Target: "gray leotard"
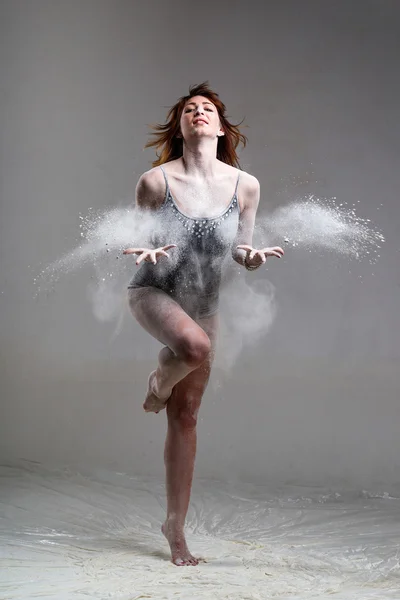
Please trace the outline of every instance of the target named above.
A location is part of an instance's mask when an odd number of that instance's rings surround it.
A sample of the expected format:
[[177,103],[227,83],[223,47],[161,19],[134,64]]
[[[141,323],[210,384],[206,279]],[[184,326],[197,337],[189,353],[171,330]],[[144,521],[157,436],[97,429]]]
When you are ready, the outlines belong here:
[[152,286],[162,290],[176,300],[188,314],[195,318],[204,318],[217,312],[223,260],[230,252],[237,232],[239,220],[239,210],[237,192],[240,175],[239,171],[234,194],[229,204],[221,215],[211,218],[195,218],[185,215],[178,207],[172,196],[165,171],[161,166],[166,184],[166,195],[163,203],[156,213],[152,244],[157,247],[173,243],[177,244],[177,248],[172,248],[169,252],[170,258],[162,257],[155,264],[144,262],[127,287],[132,289]]

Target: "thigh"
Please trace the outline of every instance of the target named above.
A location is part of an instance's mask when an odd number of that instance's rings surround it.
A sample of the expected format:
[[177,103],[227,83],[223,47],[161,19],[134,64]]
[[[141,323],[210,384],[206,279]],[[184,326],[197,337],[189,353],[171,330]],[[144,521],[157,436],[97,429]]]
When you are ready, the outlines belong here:
[[179,354],[180,349],[184,340],[188,338],[194,338],[201,339],[207,337],[208,341],[208,319],[204,319],[205,323],[203,327],[188,315],[176,301],[163,291],[157,288],[151,287],[129,289],[129,303],[131,311],[138,322],[148,333],[163,344],[169,347],[175,354]]

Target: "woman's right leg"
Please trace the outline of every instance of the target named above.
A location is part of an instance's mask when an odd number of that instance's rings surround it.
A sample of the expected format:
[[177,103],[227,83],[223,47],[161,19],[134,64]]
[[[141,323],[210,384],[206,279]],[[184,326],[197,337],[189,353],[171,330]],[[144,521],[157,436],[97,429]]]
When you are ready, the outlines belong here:
[[129,302],[132,313],[141,326],[155,338],[166,346],[159,352],[159,363],[156,371],[151,374],[149,381],[149,390],[144,405],[146,411],[158,412],[165,406],[174,386],[191,372],[200,366],[209,356],[211,352],[211,343],[207,334],[182,308],[176,301],[160,289],[151,287],[129,289]]

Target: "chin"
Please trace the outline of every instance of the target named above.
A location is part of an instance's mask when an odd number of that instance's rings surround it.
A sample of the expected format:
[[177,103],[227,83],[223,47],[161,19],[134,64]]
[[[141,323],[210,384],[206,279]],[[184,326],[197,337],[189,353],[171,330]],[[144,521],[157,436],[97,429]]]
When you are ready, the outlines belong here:
[[208,128],[204,127],[200,127],[194,126],[192,130],[192,133],[199,135],[203,135],[207,136],[214,135]]

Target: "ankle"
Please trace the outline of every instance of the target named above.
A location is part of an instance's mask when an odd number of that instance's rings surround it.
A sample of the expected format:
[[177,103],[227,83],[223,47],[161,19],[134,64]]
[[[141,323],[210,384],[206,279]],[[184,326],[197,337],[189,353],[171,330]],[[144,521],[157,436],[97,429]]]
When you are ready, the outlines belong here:
[[179,531],[183,532],[184,528],[184,520],[182,523],[182,520],[177,518],[176,515],[171,515],[166,517],[165,523],[165,527],[169,530],[171,530],[175,532]]

